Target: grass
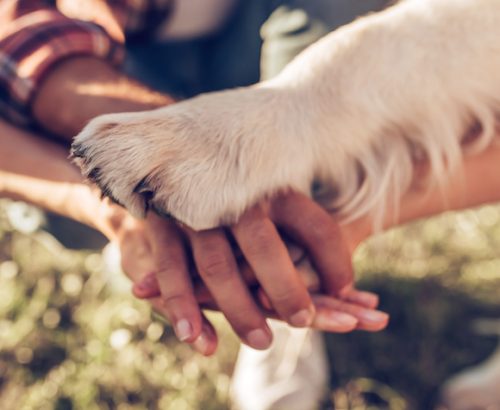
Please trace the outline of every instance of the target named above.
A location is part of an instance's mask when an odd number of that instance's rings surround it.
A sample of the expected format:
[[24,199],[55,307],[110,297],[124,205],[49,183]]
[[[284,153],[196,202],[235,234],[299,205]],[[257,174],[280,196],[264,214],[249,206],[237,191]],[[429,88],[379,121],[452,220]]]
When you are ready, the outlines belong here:
[[[121,280],[108,272],[99,252],[67,250],[40,226],[39,214],[19,204],[4,201],[0,206],[0,409],[5,410],[34,409],[121,409],[197,409],[210,410],[230,408],[228,398],[230,377],[238,346],[236,341],[220,317],[215,317],[223,342],[215,358],[207,359],[192,352],[189,347],[177,343],[170,328],[153,316],[145,303],[134,300]],[[500,280],[500,208],[489,206],[476,211],[446,215],[387,233],[383,238],[363,246],[356,255],[356,266],[363,286],[381,294],[382,308],[391,314],[391,324],[387,330],[378,334],[356,333],[345,335],[326,335],[331,365],[331,392],[324,408],[355,409],[432,409],[437,402],[440,385],[452,374],[487,357],[496,346],[496,324],[489,329],[477,322],[479,318],[495,318],[500,316],[499,290]]]

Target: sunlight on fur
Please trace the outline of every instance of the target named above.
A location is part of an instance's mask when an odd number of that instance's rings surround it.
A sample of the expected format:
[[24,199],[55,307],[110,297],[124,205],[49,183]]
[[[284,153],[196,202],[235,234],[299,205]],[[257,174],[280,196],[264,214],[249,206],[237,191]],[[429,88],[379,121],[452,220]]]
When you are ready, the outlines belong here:
[[[338,209],[346,221],[368,214],[373,214],[376,227],[380,228],[387,209],[395,210],[399,198],[413,183],[415,161],[428,160],[430,181],[445,185],[447,174],[459,171],[463,153],[477,153],[493,142],[500,99],[500,2],[496,0],[407,0],[384,11],[363,18],[327,36],[303,52],[276,78],[253,87],[208,94],[148,113],[106,115],[93,120],[76,138],[73,151],[85,175],[97,182],[106,193],[137,215],[142,215],[150,207],[171,215],[198,230],[234,222],[251,204],[280,190],[290,188],[310,194],[314,182],[320,182],[319,198],[325,207]],[[478,131],[471,143],[462,144],[472,127]],[[134,189],[140,184],[147,187],[147,199]]]

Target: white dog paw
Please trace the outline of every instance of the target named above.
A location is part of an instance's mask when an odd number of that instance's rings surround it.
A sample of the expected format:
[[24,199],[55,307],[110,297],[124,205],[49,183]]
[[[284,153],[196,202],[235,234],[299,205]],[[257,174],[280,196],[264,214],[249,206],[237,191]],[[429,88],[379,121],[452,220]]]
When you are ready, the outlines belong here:
[[73,151],[86,175],[100,185],[103,191],[137,215],[143,215],[149,207],[172,216],[198,230],[234,222],[244,210],[266,196],[288,187],[308,194],[314,179],[325,189],[317,199],[351,219],[375,212],[375,220],[381,223],[385,208],[394,208],[413,181],[415,160],[428,159],[431,178],[443,183],[448,171],[460,166],[468,131],[475,126],[479,133],[468,146],[470,151],[484,149],[493,139],[500,109],[500,42],[500,2],[496,0],[408,0],[384,12],[360,20],[326,37],[305,51],[274,80],[256,87],[209,94],[161,109],[143,113],[107,115],[93,120],[75,140]]
[[154,111],[105,115],[92,120],[76,138],[71,151],[86,177],[95,182],[105,194],[124,206],[137,216],[142,216],[150,207],[162,214],[167,214],[196,229],[205,229],[234,222],[247,207],[280,189],[289,188],[307,192],[312,178],[306,173],[311,169],[306,151],[287,129],[277,125],[281,104],[279,92],[261,87],[235,90],[205,95]]

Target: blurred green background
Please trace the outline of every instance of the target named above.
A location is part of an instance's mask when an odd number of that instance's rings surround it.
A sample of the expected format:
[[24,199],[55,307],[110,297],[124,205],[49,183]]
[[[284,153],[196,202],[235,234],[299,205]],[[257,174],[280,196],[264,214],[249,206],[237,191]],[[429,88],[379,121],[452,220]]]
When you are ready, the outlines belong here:
[[[67,250],[44,229],[44,216],[36,210],[18,202],[0,201],[0,410],[37,409],[169,409],[227,409],[230,378],[238,347],[236,340],[218,315],[213,315],[223,340],[215,358],[203,358],[188,347],[177,343],[170,328],[153,317],[147,305],[130,297],[128,282],[105,264],[100,252]],[[382,309],[392,314],[389,329],[377,334],[357,332],[346,335],[326,335],[331,363],[331,391],[324,408],[354,409],[432,409],[437,402],[440,385],[452,374],[487,357],[495,349],[500,326],[495,319],[500,316],[500,207],[489,206],[473,211],[448,214],[391,231],[361,247],[356,255],[356,266],[362,287],[380,293]]]

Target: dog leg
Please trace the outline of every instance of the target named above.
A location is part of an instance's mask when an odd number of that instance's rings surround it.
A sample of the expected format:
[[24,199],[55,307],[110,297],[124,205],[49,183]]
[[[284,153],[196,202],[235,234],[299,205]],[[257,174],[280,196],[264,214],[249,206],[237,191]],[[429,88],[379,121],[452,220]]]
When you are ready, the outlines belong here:
[[[479,151],[489,145],[493,139],[500,102],[500,2],[496,0],[408,0],[384,11],[364,18],[327,36],[303,52],[277,78],[253,87],[205,95],[161,109],[145,113],[107,115],[93,120],[76,139],[73,151],[85,174],[99,184],[104,191],[139,216],[149,207],[171,215],[198,230],[234,222],[248,206],[280,190],[289,188],[310,194],[314,181],[322,188],[315,192],[324,205],[337,209],[345,216],[353,218],[372,212],[381,220],[385,209],[396,202],[412,183],[415,160],[428,159],[432,179],[443,183],[447,173],[459,166],[463,151]],[[475,131],[471,142],[465,138],[471,130]]]

